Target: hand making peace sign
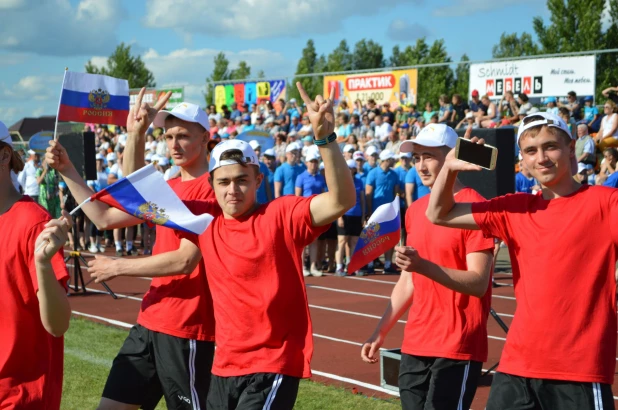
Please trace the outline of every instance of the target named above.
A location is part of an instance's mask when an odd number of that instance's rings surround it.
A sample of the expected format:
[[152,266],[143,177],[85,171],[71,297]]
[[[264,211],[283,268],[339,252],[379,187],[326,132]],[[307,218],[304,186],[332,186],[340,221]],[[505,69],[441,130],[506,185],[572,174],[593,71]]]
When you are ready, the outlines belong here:
[[297,87],[299,91],[300,95],[307,107],[309,119],[312,125],[316,139],[324,139],[334,132],[335,126],[334,101],[335,90],[332,87],[329,99],[324,100],[324,99],[321,95],[317,95],[313,102],[299,81],[296,83]]
[[137,97],[136,103],[130,110],[127,120],[127,133],[137,133],[144,136],[148,128],[153,121],[156,115],[161,109],[165,107],[172,94],[171,90],[162,97],[161,96],[153,107],[148,103],[142,102],[146,89],[144,86],[140,91]]

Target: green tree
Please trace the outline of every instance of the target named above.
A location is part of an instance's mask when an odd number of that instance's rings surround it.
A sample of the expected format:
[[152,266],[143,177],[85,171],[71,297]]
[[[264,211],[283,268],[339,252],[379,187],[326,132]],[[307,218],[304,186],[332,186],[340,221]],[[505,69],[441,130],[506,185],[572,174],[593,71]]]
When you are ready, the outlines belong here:
[[[297,64],[296,74],[308,74],[316,72],[316,65],[318,62],[318,57],[313,39],[309,39],[305,47],[302,52],[302,55]],[[317,88],[319,83],[322,83],[321,75],[319,80],[314,77],[310,77],[294,78],[293,82],[288,89],[288,98],[294,98],[300,101],[300,94],[299,94],[296,86],[296,82],[300,82],[309,95],[311,97],[315,96],[317,91],[321,94],[322,90]]]
[[[419,77],[418,94],[421,100],[417,102],[423,105],[425,101],[431,101],[435,107],[437,107],[438,99],[440,95],[449,93],[454,83],[454,77],[453,72],[450,66],[440,66],[438,67],[427,67],[419,69]],[[422,63],[426,64],[448,62],[452,61],[446,50],[443,39],[439,39],[433,43]]]
[[155,87],[156,83],[152,72],[148,70],[140,56],[135,56],[131,55],[131,46],[121,43],[109,57],[107,60],[107,66],[99,67],[94,66],[91,61],[88,61],[85,67],[87,73],[107,75],[113,77],[128,80],[129,88]]
[[493,58],[502,58],[526,56],[530,56],[539,54],[539,49],[537,45],[533,40],[531,34],[523,32],[520,38],[516,33],[509,34],[503,33],[500,38],[499,44],[493,46],[492,53]]
[[214,66],[212,74],[207,78],[207,91],[205,95],[205,99],[206,105],[214,104],[215,99],[214,92],[215,85],[211,82],[222,81],[230,79],[229,62],[223,52],[219,52],[214,58]]
[[389,60],[389,65],[392,67],[396,67],[405,66],[404,55],[400,50],[400,49],[399,45],[395,45],[392,50],[392,52],[391,56]]
[[381,68],[384,67],[384,58],[382,46],[372,40],[367,41],[365,38],[356,43],[352,58],[352,69],[357,70],[377,68]]
[[257,74],[257,78],[260,79],[264,79],[266,77],[264,72],[263,70],[259,70]]
[[[600,54],[597,60],[597,74],[596,78],[597,92],[597,101],[602,101],[605,97],[602,96],[601,91],[610,86],[614,86],[618,85],[618,55],[614,53]],[[604,34],[604,40],[605,48],[610,49],[614,49],[618,48],[618,0],[609,0],[609,26]]]
[[[455,70],[455,78],[454,85],[452,90],[452,94],[460,94],[463,100],[466,101],[469,89],[469,72],[470,68],[469,64],[462,64],[460,63]],[[469,61],[468,55],[463,54],[459,62],[465,62]]]
[[327,62],[327,71],[332,72],[344,71],[348,71],[352,69],[352,55],[347,44],[346,40],[341,40],[340,44],[328,55]]
[[251,69],[249,65],[244,61],[240,61],[238,67],[235,69],[231,70],[229,78],[232,80],[242,80],[250,78],[251,74]]

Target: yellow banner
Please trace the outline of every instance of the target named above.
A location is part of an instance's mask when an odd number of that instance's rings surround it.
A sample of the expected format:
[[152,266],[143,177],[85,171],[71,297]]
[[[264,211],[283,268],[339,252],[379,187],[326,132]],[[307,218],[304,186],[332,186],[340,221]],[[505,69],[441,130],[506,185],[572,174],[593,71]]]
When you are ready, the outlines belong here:
[[346,100],[351,107],[356,100],[360,100],[364,104],[371,98],[378,104],[390,103],[391,107],[395,108],[400,105],[417,104],[417,69],[411,69],[409,70],[397,70],[385,72],[379,72],[350,75],[346,75],[324,76],[324,95],[328,97],[332,88],[335,87],[335,98],[336,102]]

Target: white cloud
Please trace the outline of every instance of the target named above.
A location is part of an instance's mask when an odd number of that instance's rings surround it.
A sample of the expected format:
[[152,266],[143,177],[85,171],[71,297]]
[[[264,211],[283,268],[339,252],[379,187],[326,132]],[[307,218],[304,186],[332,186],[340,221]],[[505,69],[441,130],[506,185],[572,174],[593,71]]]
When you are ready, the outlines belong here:
[[0,67],[5,66],[19,65],[25,62],[29,59],[28,55],[20,53],[2,53],[0,56]]
[[334,32],[340,29],[342,21],[353,16],[373,16],[381,9],[391,9],[395,6],[413,3],[420,4],[424,0],[384,0],[377,2],[370,0],[357,0],[353,2],[342,0],[299,0],[295,1],[283,0],[239,0],[235,1],[223,0],[151,0],[146,3],[146,15],[143,22],[148,28],[162,28],[173,29],[181,33],[200,33],[217,37],[232,36],[244,39],[266,38],[271,37]]
[[12,101],[21,100],[27,100],[46,101],[55,99],[59,97],[60,87],[62,80],[62,76],[24,76],[16,83],[9,87],[0,84],[0,99]]
[[540,0],[504,0],[500,1],[490,0],[453,0],[451,5],[443,6],[437,8],[433,11],[433,15],[437,17],[459,17],[472,15],[477,13],[502,9],[508,7],[508,6],[521,5],[525,3],[538,3]]
[[[43,55],[66,56],[74,55],[105,54],[111,52],[117,43],[116,29],[123,14],[120,0],[82,0],[74,7],[69,0],[50,0],[46,1],[28,0],[10,0],[12,7],[8,7],[4,4],[4,8],[0,14],[0,48],[22,52],[32,52]],[[0,0],[1,4],[7,0]]]
[[9,10],[18,9],[22,8],[26,6],[26,0],[1,0],[0,3],[0,10]]
[[23,109],[14,107],[0,107],[0,119],[8,128],[20,119],[26,115]]
[[395,41],[412,41],[418,38],[427,36],[430,34],[429,30],[425,27],[417,23],[409,23],[408,21],[401,19],[394,19],[390,24],[387,31],[387,34],[389,38]]

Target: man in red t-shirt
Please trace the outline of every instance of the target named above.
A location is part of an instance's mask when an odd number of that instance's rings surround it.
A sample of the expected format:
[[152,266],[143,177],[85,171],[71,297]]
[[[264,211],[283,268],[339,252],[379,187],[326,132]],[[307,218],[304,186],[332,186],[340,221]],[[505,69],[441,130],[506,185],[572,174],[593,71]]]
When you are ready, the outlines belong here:
[[[151,285],[143,300],[137,322],[114,361],[103,392],[99,409],[154,408],[163,396],[169,409],[205,408],[214,353],[214,321],[212,301],[206,279],[205,268],[200,251],[187,239],[179,239],[172,230],[157,225],[157,240],[151,257],[136,259],[114,259],[101,256],[89,262],[89,274],[98,282],[110,280],[117,276],[152,277]],[[150,124],[165,128],[165,139],[176,165],[180,166],[181,177],[167,181],[180,198],[186,200],[208,199],[214,197],[209,181],[206,149],[209,138],[209,125],[206,114],[196,104],[182,103],[169,112],[160,110],[166,100],[161,100],[153,107],[139,104],[140,96],[137,103],[128,117],[129,135],[125,151],[124,174],[128,175],[144,165],[145,132]],[[52,143],[46,158],[62,175],[79,204],[93,193],[84,189],[85,185],[70,163],[63,148],[58,143]],[[82,208],[93,222],[103,229],[135,225],[143,221],[96,201]]]
[[198,243],[204,257],[215,314],[217,349],[212,369],[213,374],[207,404],[208,409],[261,409],[284,410],[293,409],[300,380],[311,376],[310,362],[313,352],[312,329],[303,275],[302,256],[303,249],[329,228],[333,222],[356,204],[353,179],[336,141],[334,126],[333,93],[326,101],[319,95],[313,102],[298,83],[299,90],[307,106],[317,145],[324,162],[328,192],[308,197],[284,196],[261,206],[257,200],[257,190],[264,177],[259,170],[259,161],[250,145],[244,141],[232,140],[222,142],[213,149],[210,160],[211,182],[217,201],[184,201],[194,214],[209,213],[216,217],[200,238],[180,233]]
[[65,219],[51,220],[48,212],[28,196],[22,196],[15,188],[11,181],[11,172],[19,173],[24,167],[23,160],[13,148],[11,137],[5,125],[0,121],[0,250],[0,370],[0,409],[55,410],[60,409],[63,374],[63,336],[69,326],[70,308],[67,298],[67,288],[68,274],[61,249],[66,241],[71,219],[65,211]]
[[[487,358],[487,318],[490,306],[491,292],[490,280],[492,263],[493,240],[484,238],[482,233],[463,229],[455,230],[433,225],[425,217],[429,196],[425,196],[412,204],[407,211],[405,221],[408,234],[406,247],[397,247],[398,252],[408,250],[412,257],[404,261],[397,259],[397,263],[403,270],[391,296],[391,300],[377,328],[361,349],[361,357],[367,363],[377,363],[379,351],[387,334],[404,312],[410,307],[403,340],[399,379],[401,403],[404,410],[423,409],[469,409],[475,394],[483,363]],[[458,137],[454,130],[444,124],[433,124],[423,129],[414,140],[402,142],[401,152],[412,152],[416,169],[424,185],[431,189],[445,161],[448,152],[455,147]],[[428,278],[428,271],[433,275],[474,275],[477,279],[470,294],[459,293],[456,287],[452,290]],[[457,180],[453,188],[457,201],[484,201],[483,197]]]
[[[518,142],[525,165],[543,189],[536,195],[522,193],[495,198],[487,202],[461,203],[453,197],[452,191],[458,172],[481,170],[477,166],[460,161],[450,154],[432,190],[426,216],[435,224],[454,228],[480,230],[488,237],[498,237],[507,244],[511,258],[517,308],[502,354],[498,371],[494,377],[487,406],[488,410],[531,409],[614,409],[614,403],[611,385],[614,379],[617,329],[615,267],[618,249],[618,190],[597,186],[581,185],[573,179],[576,169],[575,144],[567,125],[558,116],[547,113],[534,113],[524,118],[518,132]],[[451,288],[457,287],[468,293],[475,275],[438,275],[428,272],[427,276]]]

